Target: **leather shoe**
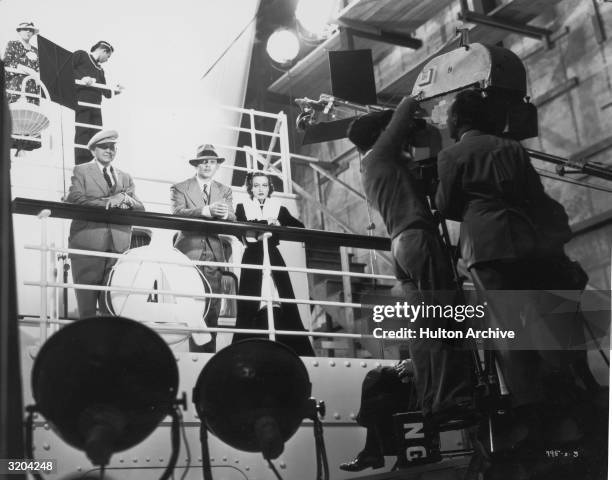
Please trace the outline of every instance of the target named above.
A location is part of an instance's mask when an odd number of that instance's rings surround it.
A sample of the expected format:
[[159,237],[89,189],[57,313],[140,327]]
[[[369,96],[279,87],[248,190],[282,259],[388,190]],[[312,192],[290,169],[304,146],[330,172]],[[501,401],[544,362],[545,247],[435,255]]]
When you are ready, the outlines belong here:
[[379,456],[367,455],[358,454],[356,458],[349,462],[343,463],[338,467],[342,470],[350,472],[356,472],[372,467],[370,468],[376,469],[384,467],[384,458]]

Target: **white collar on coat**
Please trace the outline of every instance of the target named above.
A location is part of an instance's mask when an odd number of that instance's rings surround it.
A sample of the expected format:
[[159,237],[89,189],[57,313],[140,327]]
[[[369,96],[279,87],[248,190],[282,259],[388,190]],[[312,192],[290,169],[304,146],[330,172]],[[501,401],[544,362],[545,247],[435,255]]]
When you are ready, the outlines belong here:
[[250,199],[246,200],[243,204],[247,220],[265,220],[272,218],[277,219],[278,217],[281,205],[280,201],[276,198],[267,198],[263,205],[263,210],[258,200]]

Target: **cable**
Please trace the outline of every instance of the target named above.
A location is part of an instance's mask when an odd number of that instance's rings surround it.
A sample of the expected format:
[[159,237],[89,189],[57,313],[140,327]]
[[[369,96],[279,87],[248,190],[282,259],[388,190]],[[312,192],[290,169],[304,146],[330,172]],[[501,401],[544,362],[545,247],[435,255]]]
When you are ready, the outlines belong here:
[[186,435],[186,431],[182,415],[179,407],[177,410],[180,423],[181,431],[181,435],[185,446],[186,454],[186,466],[179,480],[184,480],[191,466],[191,454],[188,440]]
[[269,466],[272,470],[278,480],[283,480],[279,473],[278,472],[272,461],[268,459],[267,461]]
[[210,459],[210,454],[208,444],[208,440],[207,429],[205,425],[205,420],[203,415],[200,415],[201,419],[200,432],[201,454],[202,460],[203,480],[213,480],[212,477]]
[[177,461],[180,448],[180,413],[178,412],[179,406],[174,406],[169,413],[172,418],[171,433],[171,446],[172,450],[168,465],[159,480],[168,480],[172,474]]
[[[313,419],[313,427],[315,439],[315,443],[317,467],[316,480],[329,480],[329,468],[323,434],[323,428],[322,423],[316,415]],[[320,476],[322,472],[323,476]]]
[[235,44],[257,17],[256,13],[240,32],[232,41],[228,46],[215,61],[203,75],[202,74],[201,80],[203,80],[223,58],[231,48]]
[[549,178],[563,182],[576,185],[581,186],[608,193],[612,193],[612,189],[596,185],[586,182],[582,182],[577,180],[573,180],[559,175],[544,169],[538,168],[534,168],[540,175],[544,177]]
[[[28,413],[26,420],[25,429],[25,437],[26,455],[28,459],[32,460],[34,459],[33,450],[33,418],[35,411],[35,406],[27,406],[26,409]],[[32,474],[35,480],[43,480],[44,478],[41,474],[37,472],[33,472]]]

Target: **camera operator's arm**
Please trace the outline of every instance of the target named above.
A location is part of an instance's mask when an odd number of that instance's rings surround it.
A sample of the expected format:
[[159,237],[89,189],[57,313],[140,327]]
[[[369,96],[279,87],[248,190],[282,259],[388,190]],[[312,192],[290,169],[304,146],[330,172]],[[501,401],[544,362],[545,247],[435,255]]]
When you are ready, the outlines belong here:
[[461,221],[464,207],[464,196],[462,193],[462,170],[460,162],[443,150],[438,155],[438,161],[437,166],[439,181],[436,192],[435,199],[436,206],[443,217],[452,220]]
[[368,199],[373,202],[376,208],[380,211],[382,206],[379,197],[391,183],[392,178],[396,177],[396,169],[399,162],[403,160],[405,168],[407,160],[401,153],[409,130],[415,126],[413,116],[418,107],[418,102],[409,97],[405,97],[399,105],[386,128],[380,135],[363,161],[363,184],[365,193]]
[[380,161],[390,163],[397,162],[407,137],[411,130],[415,128],[414,114],[418,110],[419,106],[418,102],[410,97],[404,97],[395,111],[387,127],[382,133],[372,148],[372,152],[375,152]]

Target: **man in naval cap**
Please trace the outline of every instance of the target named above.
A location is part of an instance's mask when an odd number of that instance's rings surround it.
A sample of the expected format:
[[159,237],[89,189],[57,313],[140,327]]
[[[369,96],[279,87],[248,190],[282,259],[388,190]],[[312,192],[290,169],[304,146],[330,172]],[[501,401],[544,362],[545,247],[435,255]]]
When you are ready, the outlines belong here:
[[[66,201],[74,204],[93,207],[144,210],[144,206],[136,196],[134,183],[131,176],[112,165],[117,149],[118,133],[113,130],[104,130],[94,135],[86,145],[94,157],[90,162],[75,166],[68,195]],[[92,222],[85,220],[76,219],[71,222],[68,247],[103,252],[122,253],[130,247],[131,226]],[[73,278],[75,284],[103,285],[116,259],[110,258],[70,254]],[[75,289],[80,319],[96,316],[96,307],[101,298],[100,291]],[[100,310],[106,313],[106,307],[100,301]]]

